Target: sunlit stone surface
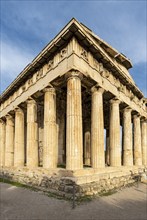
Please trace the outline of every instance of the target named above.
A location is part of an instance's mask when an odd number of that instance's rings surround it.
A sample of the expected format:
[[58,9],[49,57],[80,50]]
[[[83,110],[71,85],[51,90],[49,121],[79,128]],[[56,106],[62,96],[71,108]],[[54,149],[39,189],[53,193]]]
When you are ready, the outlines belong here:
[[147,100],[137,86],[128,71],[132,66],[131,61],[102,40],[89,29],[75,19],[72,19],[62,30],[18,76],[6,90],[1,94],[0,105],[0,163],[3,177],[22,182],[43,187],[57,191],[64,192],[71,191],[71,185],[75,183],[83,189],[82,193],[96,193],[107,188],[121,187],[121,184],[126,185],[134,181],[134,175],[146,169],[147,163]]

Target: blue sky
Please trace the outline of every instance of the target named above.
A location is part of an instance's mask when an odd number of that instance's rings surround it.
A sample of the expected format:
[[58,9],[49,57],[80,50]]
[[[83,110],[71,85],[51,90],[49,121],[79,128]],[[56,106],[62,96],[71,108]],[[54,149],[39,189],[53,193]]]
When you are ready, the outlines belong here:
[[12,82],[23,69],[42,49],[66,24],[74,16],[78,21],[83,23],[95,32],[98,36],[132,60],[133,67],[130,72],[137,85],[146,96],[147,94],[147,40],[146,42],[147,34],[147,0],[128,0],[88,1],[81,0],[77,1],[47,1],[36,0],[32,1],[18,0],[17,1],[11,0],[1,0],[1,22],[0,20],[1,29],[1,92]]

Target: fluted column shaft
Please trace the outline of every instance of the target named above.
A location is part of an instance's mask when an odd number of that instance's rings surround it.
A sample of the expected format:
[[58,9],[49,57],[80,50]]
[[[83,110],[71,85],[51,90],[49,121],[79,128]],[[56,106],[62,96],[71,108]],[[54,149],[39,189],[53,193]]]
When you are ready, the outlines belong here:
[[129,108],[125,108],[123,112],[123,138],[122,136],[123,140],[123,165],[126,166],[132,166],[133,164],[133,158],[132,141],[132,130],[131,113],[131,109]]
[[15,111],[15,136],[14,153],[14,166],[24,166],[24,113],[22,109],[18,108]]
[[92,107],[91,112],[92,110],[91,117],[91,149],[92,153],[91,157],[92,161],[92,166],[93,168],[104,167],[105,163],[104,148],[104,128],[103,109],[103,91],[105,91],[101,88],[92,88]]
[[56,96],[55,89],[53,88],[46,88],[44,91],[44,137],[43,156],[43,167],[46,168],[56,168],[57,166],[58,155],[57,136],[56,114]]
[[11,115],[7,115],[6,118],[6,141],[5,145],[6,143],[5,150],[5,166],[8,166],[9,167],[14,165],[14,120],[12,116]]
[[120,101],[117,99],[112,99],[110,102],[110,130],[109,128],[110,134],[110,166],[121,166],[121,153],[120,136],[120,120],[119,105]]
[[6,132],[5,134],[6,128],[6,126],[4,121],[0,119],[0,167],[4,166],[5,164],[5,136]]
[[79,74],[73,71],[74,72],[71,72],[67,80],[67,117],[66,136],[66,168],[69,169],[79,169],[83,168],[83,143],[82,124],[82,106],[81,87],[81,79]]
[[134,115],[133,117],[133,121],[134,129],[133,127],[134,133],[134,165],[142,165],[142,157],[141,142],[141,127],[140,120],[140,116],[136,115]]
[[37,114],[37,104],[35,100],[31,99],[30,98],[27,102],[27,156],[26,160],[27,162],[27,166],[32,167],[37,167],[38,165],[38,131]]
[[141,142],[142,146],[142,163],[143,165],[147,165],[147,118],[145,121],[144,119],[141,123],[141,136],[142,144]]

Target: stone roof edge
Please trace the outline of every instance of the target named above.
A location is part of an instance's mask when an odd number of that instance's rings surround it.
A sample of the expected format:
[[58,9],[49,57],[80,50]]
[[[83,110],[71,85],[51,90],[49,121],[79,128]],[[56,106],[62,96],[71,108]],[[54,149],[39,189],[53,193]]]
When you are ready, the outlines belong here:
[[[80,29],[83,29],[81,30],[86,32],[87,33],[83,33],[86,35],[88,34],[88,38],[92,38],[89,40],[93,41],[93,40],[92,36],[89,35],[86,31],[83,25],[78,22],[75,18],[72,18],[62,30],[49,42],[37,56],[33,59],[31,63],[27,65],[24,69],[16,78],[6,89],[1,95],[0,97],[2,100],[6,96],[8,92],[10,92],[13,87],[15,87],[17,82],[19,82],[28,71],[32,69],[31,68],[35,67],[36,63],[38,63],[41,58],[53,47],[56,46],[57,43],[68,30],[71,25],[74,24]],[[107,57],[114,65],[113,61],[110,56],[107,55],[103,48],[102,48],[98,45],[96,45],[100,51],[101,51],[103,55],[107,56]],[[143,98],[143,94],[134,83],[133,85]],[[114,66],[118,69],[118,67],[116,65]],[[120,69],[118,70],[119,72],[120,70]],[[124,72],[122,71],[121,71],[122,73]],[[95,42],[94,43],[95,45]]]
[[102,39],[91,30],[83,24],[81,23],[82,26],[86,31],[87,32],[98,41],[100,45],[103,44],[107,47],[115,54],[114,57],[114,58],[118,57],[120,62],[122,62],[121,60],[122,58],[122,60],[127,62],[127,65],[123,64],[127,69],[132,68],[133,66],[133,65],[130,59],[128,58],[123,54],[118,51],[105,41]]
[[32,61],[32,62],[27,65],[20,73],[12,82],[4,91],[0,96],[1,100],[10,89],[11,91],[11,89],[15,84],[18,81],[25,75],[25,73],[29,71],[32,67],[34,65],[38,62],[39,58],[42,57],[45,52],[53,45],[55,45],[55,42],[62,36],[62,32],[64,33],[73,22],[74,21],[78,22],[77,21],[75,18],[72,18],[57,35],[44,47],[41,51]]

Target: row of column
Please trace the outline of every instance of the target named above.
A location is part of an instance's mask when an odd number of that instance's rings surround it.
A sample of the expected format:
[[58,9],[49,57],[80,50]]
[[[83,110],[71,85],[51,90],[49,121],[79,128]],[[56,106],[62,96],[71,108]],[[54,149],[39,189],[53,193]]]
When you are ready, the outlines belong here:
[[[24,112],[20,107],[15,110],[15,116],[14,118],[9,114],[5,116],[6,120],[6,124],[3,120],[0,120],[0,165],[2,166],[4,165],[9,167],[12,166],[24,166],[25,156],[25,129],[24,116]],[[56,102],[55,89],[53,88],[46,88],[44,91],[44,139],[43,160],[43,164],[44,168],[48,168],[48,167],[52,168],[56,167],[57,163],[57,158],[56,127],[56,105],[55,107]],[[30,167],[38,167],[38,134],[37,111],[37,104],[34,99],[30,98],[27,102],[27,123],[26,146],[26,165]]]
[[[119,106],[120,102],[117,98],[113,98],[115,99],[110,100],[110,110],[109,131],[106,135],[106,160],[110,166],[121,166],[121,162],[124,166],[141,165],[147,165],[147,120],[139,120],[142,118],[138,114],[133,116],[133,125],[132,123],[131,108],[127,107],[123,110],[122,143],[122,153],[121,150],[120,123],[120,113]],[[92,90],[92,99],[91,136],[91,162],[93,168],[104,167],[105,163],[104,148],[104,128],[103,123],[104,125],[103,118],[103,94],[104,90],[98,86],[98,88],[94,87]],[[133,128],[133,133],[132,131]]]
[[[66,169],[83,169],[83,139],[82,116],[82,107],[81,84],[82,75],[74,71],[67,76],[67,101],[66,124]],[[10,166],[24,166],[24,145],[25,140],[24,133],[24,113],[22,109],[18,108],[15,111],[15,121],[10,114],[6,116],[6,125],[1,119],[0,124],[0,135],[1,157],[0,159],[1,165]],[[134,131],[133,133],[134,137],[132,138],[131,108],[125,108],[123,114],[123,165],[127,166],[129,165],[133,165],[133,152],[134,154],[134,165],[147,165],[147,125],[146,121],[142,121],[142,130],[140,127],[140,116],[136,115],[133,118]],[[43,158],[43,168],[56,168],[58,155],[56,115],[56,92],[54,88],[49,87],[49,88],[44,89],[44,135]],[[93,87],[92,90],[91,123],[91,159],[93,168],[103,167],[105,166],[104,143],[104,127],[103,104],[103,89],[99,87]],[[27,122],[26,165],[36,167],[38,166],[38,134],[37,111],[37,105],[34,99],[30,98],[27,102]],[[115,99],[110,100],[110,116],[109,139],[109,158],[110,166],[121,166],[120,128],[120,121],[119,100],[114,98]]]

